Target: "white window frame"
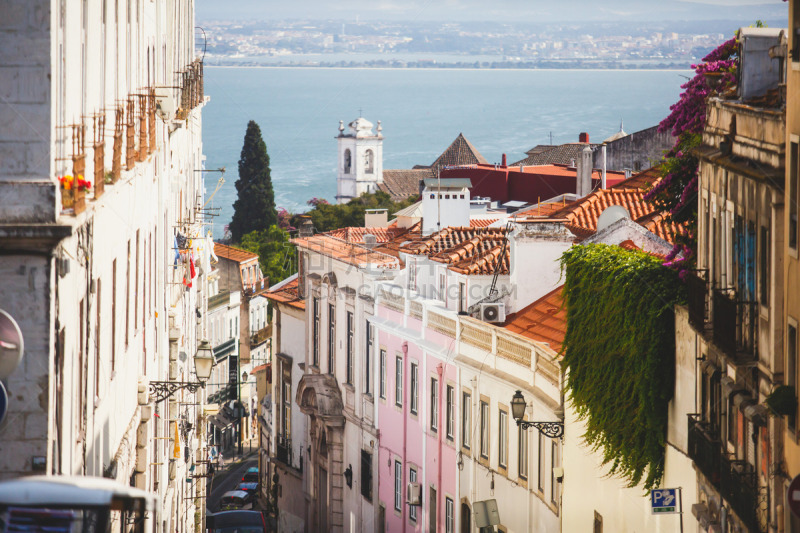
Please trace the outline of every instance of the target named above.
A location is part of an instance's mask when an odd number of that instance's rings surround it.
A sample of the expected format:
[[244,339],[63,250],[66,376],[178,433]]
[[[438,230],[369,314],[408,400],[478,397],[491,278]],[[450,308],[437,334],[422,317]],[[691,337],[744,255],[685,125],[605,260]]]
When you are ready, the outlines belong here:
[[401,407],[403,406],[403,361],[402,357],[398,355],[396,358],[395,387],[395,405]]
[[454,501],[450,497],[446,497],[446,502],[445,533],[454,533]]
[[394,465],[395,482],[394,509],[397,511],[402,512],[402,463],[396,459]]
[[415,362],[411,362],[410,381],[410,412],[415,415],[418,414],[418,366]]
[[446,436],[450,441],[454,440],[455,422],[455,388],[451,385],[447,385],[446,390]]
[[385,349],[380,349],[380,377],[379,394],[381,399],[386,399],[386,359],[387,353]]
[[434,431],[438,431],[438,379],[431,376],[431,399],[430,428]]
[[[409,505],[409,517],[411,521],[417,522],[417,512],[418,506],[414,505]],[[417,483],[417,470],[413,467],[409,467],[409,483]]]

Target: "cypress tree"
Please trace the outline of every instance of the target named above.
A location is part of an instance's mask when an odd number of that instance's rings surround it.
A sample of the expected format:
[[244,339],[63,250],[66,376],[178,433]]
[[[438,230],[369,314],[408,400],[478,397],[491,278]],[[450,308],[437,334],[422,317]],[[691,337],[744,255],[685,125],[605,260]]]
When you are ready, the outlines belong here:
[[239,177],[235,184],[239,198],[234,203],[234,213],[229,227],[233,242],[239,242],[244,235],[253,231],[265,230],[272,226],[277,224],[277,213],[270,173],[269,162],[266,145],[262,138],[260,129],[256,122],[251,120],[248,124],[238,165]]

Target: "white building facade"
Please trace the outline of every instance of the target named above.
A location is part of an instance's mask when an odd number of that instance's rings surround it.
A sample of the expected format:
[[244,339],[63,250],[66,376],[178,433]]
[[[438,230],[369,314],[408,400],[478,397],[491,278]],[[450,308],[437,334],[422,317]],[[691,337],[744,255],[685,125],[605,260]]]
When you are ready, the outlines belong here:
[[162,401],[151,382],[197,382],[192,363],[199,343],[207,335],[205,278],[210,269],[201,224],[202,188],[202,63],[194,57],[194,4],[192,0],[133,2],[31,0],[6,4],[1,35],[4,104],[0,105],[0,153],[4,162],[0,175],[0,269],[6,280],[0,288],[0,305],[18,320],[27,345],[23,361],[6,381],[10,399],[9,416],[0,428],[0,478],[36,473],[102,475],[158,493],[161,513],[150,518],[158,531],[194,531],[196,497],[205,495],[205,477],[185,483],[189,467],[204,456],[203,392],[181,389]]
[[338,148],[337,195],[337,203],[344,203],[365,193],[371,193],[377,191],[377,185],[383,181],[383,161],[382,157],[383,141],[381,122],[378,121],[375,134],[372,130],[374,124],[361,117],[349,123],[346,132],[342,121],[340,121],[337,143]]

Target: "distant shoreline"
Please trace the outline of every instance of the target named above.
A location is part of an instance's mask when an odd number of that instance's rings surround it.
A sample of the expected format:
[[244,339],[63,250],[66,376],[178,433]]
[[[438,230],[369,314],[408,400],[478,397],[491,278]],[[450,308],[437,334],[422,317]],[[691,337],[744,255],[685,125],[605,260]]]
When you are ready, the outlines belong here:
[[693,71],[689,66],[683,68],[679,67],[671,68],[667,67],[649,68],[644,67],[636,68],[604,68],[595,66],[582,68],[573,66],[568,68],[534,67],[489,67],[483,68],[442,66],[420,67],[396,67],[374,66],[330,66],[320,65],[316,66],[304,65],[272,65],[268,64],[258,65],[244,65],[226,64],[222,65],[212,64],[206,64],[203,68],[222,68],[233,69],[237,68],[252,69],[285,69],[328,70],[408,70],[429,71],[433,70],[470,71],[540,71],[544,72],[575,71],[616,72],[682,72]]

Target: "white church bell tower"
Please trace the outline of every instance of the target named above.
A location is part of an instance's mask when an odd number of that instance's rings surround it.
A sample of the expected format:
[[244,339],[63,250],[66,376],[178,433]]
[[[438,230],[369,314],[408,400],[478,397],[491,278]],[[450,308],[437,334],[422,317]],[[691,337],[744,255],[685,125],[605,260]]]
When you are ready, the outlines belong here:
[[341,120],[339,124],[338,147],[337,202],[342,204],[365,193],[375,192],[378,184],[383,182],[382,171],[382,130],[380,121],[377,122],[376,133],[372,132],[373,124],[361,117],[349,123],[347,132]]

